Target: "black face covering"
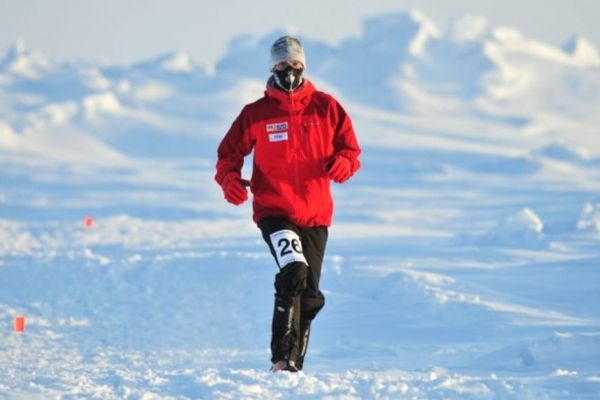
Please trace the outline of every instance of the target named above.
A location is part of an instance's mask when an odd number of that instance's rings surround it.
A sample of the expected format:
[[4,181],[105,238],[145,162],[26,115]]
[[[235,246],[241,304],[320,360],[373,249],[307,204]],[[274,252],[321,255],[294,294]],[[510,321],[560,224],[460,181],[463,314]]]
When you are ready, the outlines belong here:
[[295,69],[288,65],[286,68],[280,71],[274,70],[273,74],[276,84],[283,89],[290,92],[296,89],[303,81],[303,69]]

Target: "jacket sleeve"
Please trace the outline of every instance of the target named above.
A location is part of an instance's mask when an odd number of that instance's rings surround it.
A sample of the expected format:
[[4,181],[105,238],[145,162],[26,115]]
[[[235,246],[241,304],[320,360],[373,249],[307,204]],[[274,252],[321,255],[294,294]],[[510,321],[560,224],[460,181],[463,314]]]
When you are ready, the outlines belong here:
[[340,104],[334,100],[334,123],[335,129],[333,146],[334,144],[334,158],[341,156],[349,160],[351,164],[351,172],[353,176],[360,168],[361,164],[358,158],[361,152],[354,130],[352,123],[349,116]]
[[245,156],[247,156],[252,150],[254,143],[251,137],[250,127],[251,125],[248,116],[247,108],[245,107],[234,121],[222,140],[217,150],[218,160],[217,158],[215,180],[220,185],[226,176],[233,173],[240,179]]

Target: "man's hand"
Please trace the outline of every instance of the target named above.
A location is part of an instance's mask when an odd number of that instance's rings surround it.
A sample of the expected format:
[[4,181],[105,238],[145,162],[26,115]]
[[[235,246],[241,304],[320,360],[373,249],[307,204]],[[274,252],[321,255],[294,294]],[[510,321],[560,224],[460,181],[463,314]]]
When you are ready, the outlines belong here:
[[234,173],[225,176],[221,184],[225,199],[229,202],[235,205],[240,205],[245,202],[248,198],[248,194],[241,179]]
[[350,161],[346,158],[342,156],[338,156],[326,165],[328,175],[334,182],[338,183],[342,183],[349,179],[352,174],[351,169],[351,165]]

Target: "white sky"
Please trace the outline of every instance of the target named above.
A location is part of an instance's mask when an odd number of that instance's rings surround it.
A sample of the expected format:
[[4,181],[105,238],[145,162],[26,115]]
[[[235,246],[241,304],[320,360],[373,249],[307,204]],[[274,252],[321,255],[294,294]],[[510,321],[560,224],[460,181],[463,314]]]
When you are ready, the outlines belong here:
[[583,35],[600,49],[600,0],[350,0],[346,1],[316,0],[277,1],[271,0],[0,0],[0,57],[18,38],[23,39],[27,47],[39,49],[53,60],[83,59],[123,64],[155,56],[168,51],[185,51],[196,61],[203,64],[215,62],[225,51],[228,40],[236,35],[247,33],[261,35],[276,29],[291,29],[299,35],[335,43],[346,37],[359,34],[363,17],[416,8],[424,12],[443,30],[452,19],[467,14],[484,15],[492,26],[501,25],[514,26],[529,37],[560,45],[575,34]]

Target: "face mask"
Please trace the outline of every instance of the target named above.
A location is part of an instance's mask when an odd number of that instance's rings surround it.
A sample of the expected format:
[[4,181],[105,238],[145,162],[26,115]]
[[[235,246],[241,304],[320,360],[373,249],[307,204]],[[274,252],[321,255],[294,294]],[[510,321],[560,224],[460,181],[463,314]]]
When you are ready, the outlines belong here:
[[299,87],[303,80],[303,69],[295,69],[288,65],[286,68],[280,71],[274,70],[273,73],[274,79],[277,85],[283,89],[289,92],[294,90]]

